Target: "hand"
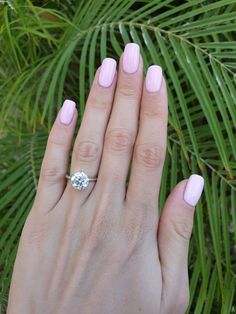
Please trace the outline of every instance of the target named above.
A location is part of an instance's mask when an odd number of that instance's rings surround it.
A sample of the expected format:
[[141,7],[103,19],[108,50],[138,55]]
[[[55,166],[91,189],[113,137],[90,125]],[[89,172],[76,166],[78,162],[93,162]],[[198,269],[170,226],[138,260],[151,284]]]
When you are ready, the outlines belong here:
[[[187,265],[188,247],[193,222],[194,208],[201,194],[203,186],[203,178],[196,174],[178,184],[167,199],[162,216],[158,220],[158,196],[166,148],[167,126],[167,99],[166,86],[160,66],[151,66],[148,70],[146,78],[143,83],[143,65],[137,44],[128,44],[120,60],[119,72],[117,75],[115,60],[108,58],[103,61],[102,66],[98,69],[88,98],[84,115],[73,149],[71,167],[71,174],[83,169],[90,177],[98,177],[97,182],[90,182],[87,189],[80,191],[73,188],[70,182],[65,179],[73,136],[77,118],[77,113],[74,102],[67,100],[60,111],[50,133],[42,165],[37,193],[32,209],[26,221],[21,237],[13,273],[9,298],[8,314],[48,313],[119,314],[131,314],[142,313],[149,314],[184,313],[188,305],[189,289]],[[126,182],[130,161],[131,169],[129,183],[126,189]]]

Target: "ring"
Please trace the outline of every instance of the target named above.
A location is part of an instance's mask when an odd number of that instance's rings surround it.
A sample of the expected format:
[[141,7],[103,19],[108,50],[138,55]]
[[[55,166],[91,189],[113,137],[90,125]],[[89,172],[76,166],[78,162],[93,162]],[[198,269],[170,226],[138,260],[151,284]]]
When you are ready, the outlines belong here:
[[75,189],[79,190],[83,190],[87,188],[89,184],[89,182],[96,181],[97,181],[97,178],[89,178],[88,176],[83,170],[79,170],[79,171],[75,173],[70,176],[71,175],[66,175],[66,178],[70,180],[71,184]]

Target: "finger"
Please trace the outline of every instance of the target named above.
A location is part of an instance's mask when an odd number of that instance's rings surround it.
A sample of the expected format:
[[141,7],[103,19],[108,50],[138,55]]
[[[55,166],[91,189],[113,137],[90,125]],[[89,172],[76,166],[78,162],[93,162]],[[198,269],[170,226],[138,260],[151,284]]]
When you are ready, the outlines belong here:
[[130,179],[126,197],[127,205],[131,204],[133,206],[127,206],[130,208],[140,208],[140,204],[145,205],[144,202],[146,203],[146,207],[153,210],[153,214],[148,216],[153,220],[153,215],[156,217],[157,213],[157,206],[159,189],[166,148],[168,106],[167,105],[167,97],[165,81],[162,76],[162,69],[158,66],[151,66],[148,70],[143,89],[143,94],[141,103],[140,122],[139,129],[134,149]]
[[[89,177],[96,177],[98,172],[103,145],[103,141],[112,105],[114,92],[116,83],[116,60],[109,58],[105,58],[101,66],[97,71],[90,91],[81,125],[76,138],[72,154],[71,173],[72,174],[82,169]],[[78,191],[73,188],[69,182],[67,189],[71,192],[78,196],[78,201],[84,202],[93,189],[94,182],[90,182],[89,186],[84,191]]]
[[53,125],[49,135],[45,152],[41,168],[39,182],[35,201],[41,205],[36,207],[46,212],[53,208],[60,198],[64,190],[66,184],[66,180],[65,176],[67,171],[69,155],[72,143],[74,131],[77,119],[76,103],[70,100],[65,100],[63,105]]
[[[158,230],[158,243],[159,253],[163,278],[163,298],[165,313],[184,313],[188,305],[189,292],[188,275],[188,252],[189,242],[192,230],[195,206],[201,195],[204,184],[204,179],[198,175],[191,175],[189,179],[183,181],[178,184],[169,196],[165,204],[160,220]],[[172,304],[176,307],[172,309],[167,306]],[[166,295],[168,299],[165,298]]]
[[100,193],[100,187],[108,192],[111,191],[118,194],[124,198],[125,188],[125,183],[132,154],[133,145],[136,136],[141,95],[142,91],[142,65],[142,60],[139,51],[139,45],[132,43],[126,45],[124,52],[120,60],[118,79],[113,108],[106,132],[103,152],[97,186]]

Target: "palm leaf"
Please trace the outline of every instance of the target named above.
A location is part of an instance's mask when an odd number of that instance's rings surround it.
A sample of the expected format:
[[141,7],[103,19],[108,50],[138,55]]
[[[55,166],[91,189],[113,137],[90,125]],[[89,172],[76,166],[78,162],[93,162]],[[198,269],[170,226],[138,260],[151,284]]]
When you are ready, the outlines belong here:
[[[68,0],[62,3],[50,0],[46,6],[37,6],[28,0],[24,6],[20,1],[15,1],[13,6],[6,3],[0,9],[1,40],[4,44],[0,46],[0,90],[1,102],[0,121],[2,136],[0,144],[2,155],[0,169],[0,192],[1,198],[0,239],[0,303],[3,309],[6,303],[14,259],[21,230],[34,199],[42,159],[48,132],[64,98],[71,98],[78,101],[80,121],[82,117],[89,88],[92,82],[96,68],[100,65],[102,59],[107,56],[118,58],[127,42],[133,41],[140,44],[146,70],[148,65],[154,63],[162,66],[168,84],[169,112],[168,152],[163,173],[160,195],[160,208],[162,208],[167,195],[178,181],[189,176],[193,171],[203,174],[206,183],[203,197],[197,207],[194,224],[193,236],[190,244],[189,263],[190,285],[191,295],[188,313],[230,313],[234,311],[236,267],[235,249],[236,237],[236,150],[235,139],[236,111],[236,92],[235,88],[236,66],[235,50],[236,46],[235,30],[236,8],[235,0],[194,0],[190,1],[164,0],[139,1],[133,0],[100,0],[80,1],[79,5],[74,1]],[[13,153],[12,145],[18,147]]]

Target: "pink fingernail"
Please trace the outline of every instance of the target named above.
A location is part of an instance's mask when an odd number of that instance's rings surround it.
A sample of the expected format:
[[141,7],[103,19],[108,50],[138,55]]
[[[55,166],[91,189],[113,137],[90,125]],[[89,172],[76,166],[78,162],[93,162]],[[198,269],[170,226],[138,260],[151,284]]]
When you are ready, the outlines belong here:
[[148,68],[148,69],[145,81],[146,89],[150,92],[158,92],[160,89],[162,81],[162,69],[161,67],[156,65],[153,65]]
[[76,105],[74,101],[69,100],[65,100],[61,109],[60,116],[60,120],[62,124],[69,125],[71,122],[72,121],[75,110]]
[[197,203],[202,193],[204,185],[204,181],[203,177],[199,175],[194,174],[190,176],[187,182],[187,184],[184,193],[184,198],[185,202],[189,204],[191,206],[195,206]]
[[103,87],[108,87],[112,84],[116,71],[116,62],[114,59],[110,58],[105,58],[102,63],[100,70],[98,82]]
[[140,50],[138,45],[134,43],[130,43],[125,46],[123,58],[123,70],[127,73],[131,74],[136,72],[138,69],[140,57]]

